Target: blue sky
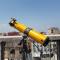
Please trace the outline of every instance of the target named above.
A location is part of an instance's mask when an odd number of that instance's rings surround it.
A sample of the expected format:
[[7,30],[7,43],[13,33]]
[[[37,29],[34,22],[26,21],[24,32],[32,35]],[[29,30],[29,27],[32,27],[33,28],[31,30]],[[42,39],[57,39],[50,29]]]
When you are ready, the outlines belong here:
[[37,30],[38,31],[46,31],[47,33],[48,28],[51,27],[56,27],[60,28],[60,0],[0,0],[0,32],[14,31],[18,31],[15,29],[10,27],[8,23],[9,23],[11,17],[15,17],[18,21],[24,24]]

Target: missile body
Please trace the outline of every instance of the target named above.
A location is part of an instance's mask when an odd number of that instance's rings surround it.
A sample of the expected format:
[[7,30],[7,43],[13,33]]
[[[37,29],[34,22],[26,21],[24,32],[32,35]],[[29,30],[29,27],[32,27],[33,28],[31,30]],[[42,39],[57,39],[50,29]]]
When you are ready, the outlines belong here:
[[28,27],[27,27],[21,23],[17,22],[16,19],[12,19],[9,24],[11,25],[9,26],[11,26],[23,33],[30,37],[37,42],[43,45],[44,46],[46,46],[48,44],[49,40],[49,38],[45,35],[35,31],[32,29]]

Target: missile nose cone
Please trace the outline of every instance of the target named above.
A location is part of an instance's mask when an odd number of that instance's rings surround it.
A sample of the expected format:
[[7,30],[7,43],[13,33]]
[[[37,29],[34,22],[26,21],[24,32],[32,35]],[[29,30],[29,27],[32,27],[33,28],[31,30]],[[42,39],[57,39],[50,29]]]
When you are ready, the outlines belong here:
[[9,23],[10,26],[14,26],[14,24],[16,21],[16,19],[14,18],[10,18],[12,19]]

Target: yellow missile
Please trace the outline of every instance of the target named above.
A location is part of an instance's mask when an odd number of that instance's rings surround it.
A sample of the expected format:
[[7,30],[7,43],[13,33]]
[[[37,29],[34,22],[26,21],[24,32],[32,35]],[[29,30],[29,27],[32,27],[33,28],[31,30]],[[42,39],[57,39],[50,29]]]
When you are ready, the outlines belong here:
[[44,46],[46,46],[48,44],[49,40],[49,38],[45,35],[38,32],[28,27],[23,24],[16,21],[17,20],[13,18],[10,22],[9,25],[13,27],[23,33],[35,40],[37,42],[43,45]]

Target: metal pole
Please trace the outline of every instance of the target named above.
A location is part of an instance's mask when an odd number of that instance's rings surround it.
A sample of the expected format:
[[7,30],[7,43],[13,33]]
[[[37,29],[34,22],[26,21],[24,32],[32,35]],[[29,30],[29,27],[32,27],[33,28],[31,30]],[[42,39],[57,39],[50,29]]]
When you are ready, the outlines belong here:
[[2,41],[1,44],[1,60],[4,60],[4,56],[5,46],[6,42],[4,41]]
[[60,60],[60,41],[58,39],[57,44],[57,60]]

